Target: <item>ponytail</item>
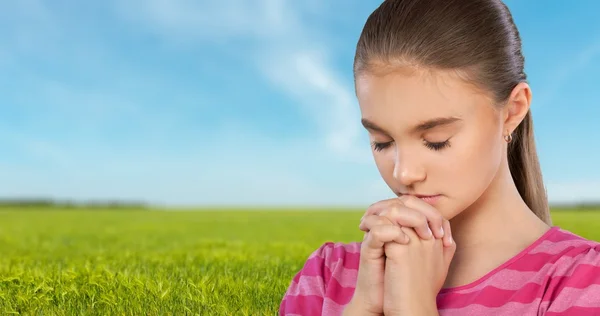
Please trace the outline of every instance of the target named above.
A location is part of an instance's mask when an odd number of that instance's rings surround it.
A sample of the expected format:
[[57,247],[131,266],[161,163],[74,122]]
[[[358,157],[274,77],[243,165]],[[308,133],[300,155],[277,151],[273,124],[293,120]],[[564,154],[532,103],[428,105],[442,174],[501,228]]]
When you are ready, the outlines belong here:
[[544,221],[548,226],[552,224],[547,197],[535,144],[531,111],[529,111],[522,122],[517,128],[513,136],[513,140],[508,147],[508,162],[512,177],[521,196],[527,205],[537,217]]

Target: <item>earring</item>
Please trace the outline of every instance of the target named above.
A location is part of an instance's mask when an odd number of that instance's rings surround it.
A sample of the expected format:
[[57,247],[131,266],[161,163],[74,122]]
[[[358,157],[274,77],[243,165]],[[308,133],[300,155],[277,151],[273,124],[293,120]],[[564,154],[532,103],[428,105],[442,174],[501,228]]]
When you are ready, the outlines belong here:
[[504,136],[504,140],[508,143],[510,143],[512,140],[513,139],[512,134],[507,131],[508,134]]

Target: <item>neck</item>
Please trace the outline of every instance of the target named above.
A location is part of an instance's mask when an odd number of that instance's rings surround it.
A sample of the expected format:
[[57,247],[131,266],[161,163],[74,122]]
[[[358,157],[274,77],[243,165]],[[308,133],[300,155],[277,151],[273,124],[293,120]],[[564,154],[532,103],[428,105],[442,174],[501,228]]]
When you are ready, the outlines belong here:
[[[467,266],[476,270],[474,265],[485,264],[484,258],[492,256],[498,261],[507,260],[532,243],[548,230],[549,226],[537,217],[526,204],[521,197],[509,172],[508,163],[504,161],[501,168],[485,193],[473,204],[451,220],[452,235],[457,244],[457,248],[449,272],[449,284],[462,283],[469,277],[458,276],[452,281],[452,274],[464,275]],[[487,265],[494,265],[499,264],[488,261]]]

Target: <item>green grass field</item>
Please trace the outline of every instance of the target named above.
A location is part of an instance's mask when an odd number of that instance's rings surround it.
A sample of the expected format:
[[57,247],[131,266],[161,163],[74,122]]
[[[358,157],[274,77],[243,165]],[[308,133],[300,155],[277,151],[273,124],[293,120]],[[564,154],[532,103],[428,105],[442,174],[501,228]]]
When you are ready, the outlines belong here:
[[[308,255],[325,241],[356,241],[363,237],[357,226],[363,211],[244,211],[204,211],[200,212],[178,211],[76,210],[13,210],[4,207],[0,212],[0,313],[23,315],[242,315],[275,315],[283,294],[296,271],[301,268]],[[565,212],[556,210],[553,214],[555,224],[591,239],[600,240],[600,211]]]

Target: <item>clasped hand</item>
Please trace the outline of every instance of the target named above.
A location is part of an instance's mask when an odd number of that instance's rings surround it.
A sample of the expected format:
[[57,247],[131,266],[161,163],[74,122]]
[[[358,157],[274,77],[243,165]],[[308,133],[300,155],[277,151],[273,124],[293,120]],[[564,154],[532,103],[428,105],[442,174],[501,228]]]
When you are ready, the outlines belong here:
[[348,310],[359,311],[361,315],[437,315],[436,298],[445,281],[450,263],[456,249],[455,243],[452,239],[450,224],[435,208],[424,201],[413,196],[401,196],[403,197],[380,201],[370,206],[366,211],[359,226],[365,233],[361,248],[360,261],[356,286],[353,298],[348,306]]

